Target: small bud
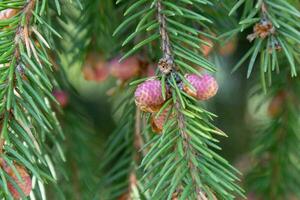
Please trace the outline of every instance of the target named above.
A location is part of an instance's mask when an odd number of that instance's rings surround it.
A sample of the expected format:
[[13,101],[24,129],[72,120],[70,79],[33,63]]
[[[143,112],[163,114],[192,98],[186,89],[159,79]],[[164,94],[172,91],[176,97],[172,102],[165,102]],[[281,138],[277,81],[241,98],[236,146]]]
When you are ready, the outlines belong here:
[[158,67],[163,74],[170,74],[168,73],[172,72],[173,66],[174,68],[174,63],[170,60],[172,59],[169,59],[163,58],[159,60]]
[[179,193],[178,192],[174,192],[172,195],[172,198],[170,199],[174,200],[178,200],[179,198]]
[[[2,163],[2,167],[7,174],[12,178],[15,183],[8,181],[8,189],[14,198],[17,199],[21,198],[21,194],[19,193],[18,189],[22,191],[26,197],[29,196],[30,193],[32,189],[32,183],[31,178],[26,169],[22,166],[16,164],[15,167],[19,174],[21,179],[18,178],[17,174],[15,174],[13,170],[9,165]],[[17,187],[15,185],[16,183],[19,187],[17,190]]]
[[201,77],[195,74],[189,74],[185,75],[186,80],[195,88],[191,88],[189,85],[185,85],[184,83],[183,89],[185,92],[191,96],[192,96],[199,100],[207,100],[213,97],[217,93],[218,89],[218,84],[213,76],[212,76],[208,74],[202,75]]
[[54,90],[53,93],[53,95],[59,103],[63,108],[67,106],[69,102],[69,98],[68,94],[64,91],[60,90]]
[[151,118],[151,125],[153,132],[160,133],[163,131],[163,127],[168,117],[170,118],[175,117],[170,112],[171,106],[167,108],[162,111],[162,113],[160,113],[157,117],[157,113],[152,113]]
[[165,100],[163,99],[162,92],[161,82],[158,80],[148,80],[138,85],[138,86],[135,92],[135,101],[140,110],[147,112],[157,112],[161,107]]
[[253,33],[248,35],[247,38],[250,42],[257,38],[261,38],[263,39],[271,35],[274,35],[276,31],[275,28],[272,23],[269,19],[263,18],[259,23],[255,24],[254,28],[253,29]]
[[131,57],[127,59],[121,62],[120,63],[118,58],[117,58],[113,60],[109,63],[110,71],[111,75],[118,79],[122,81],[126,81],[138,75],[140,66],[139,67],[139,62],[137,58],[135,57]]

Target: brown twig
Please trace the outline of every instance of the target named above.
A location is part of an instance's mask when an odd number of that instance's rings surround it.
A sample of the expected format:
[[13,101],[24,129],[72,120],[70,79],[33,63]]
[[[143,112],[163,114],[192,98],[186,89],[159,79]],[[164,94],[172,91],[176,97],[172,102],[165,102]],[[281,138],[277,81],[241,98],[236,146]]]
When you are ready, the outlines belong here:
[[[177,101],[175,105],[175,109],[177,110],[177,120],[180,134],[183,139],[183,144],[185,155],[188,159],[189,157],[188,152],[191,152],[191,154],[196,155],[196,154],[190,146],[189,139],[190,141],[190,138],[186,132],[185,129],[185,119],[184,115],[180,112],[181,108],[181,106],[180,102]],[[197,196],[197,200],[207,200],[207,199],[200,188],[198,186],[194,177],[192,176],[191,176],[194,184],[196,189]],[[188,162],[188,166],[191,172],[191,175],[194,173],[196,174],[198,173],[196,169],[196,167],[190,159]]]
[[173,59],[171,48],[169,37],[167,30],[166,20],[165,16],[162,12],[163,8],[161,2],[161,0],[158,0],[156,5],[157,9],[157,17],[159,22],[160,28],[161,42],[161,46],[163,54],[163,58],[159,61],[159,68],[162,74],[169,74],[170,72],[175,70],[174,57]]
[[[161,73],[165,74],[169,74],[171,71],[175,71],[175,64],[171,48],[170,41],[167,29],[167,25],[165,16],[162,12],[163,8],[162,5],[161,0],[157,0],[157,17],[160,25],[161,45],[163,56],[159,63],[159,66]],[[183,139],[183,143],[184,149],[186,154],[190,151],[193,155],[197,155],[196,154],[192,149],[189,142],[190,138],[186,132],[185,129],[185,117],[180,111],[182,107],[180,103],[180,102],[177,101],[174,106],[177,111],[177,121],[179,128],[181,136]],[[197,185],[196,180],[192,177],[194,185],[195,185],[197,194],[197,200],[206,200],[205,196],[201,190]],[[188,166],[191,172],[193,172],[197,173],[196,170],[196,166],[189,160]],[[189,155],[185,155],[188,157]]]
[[3,138],[0,138],[0,156],[3,152],[3,148],[5,141]]
[[21,22],[20,22],[16,32],[15,38],[14,40],[16,45],[15,52],[14,54],[17,60],[17,62],[20,56],[19,47],[18,49],[19,43],[20,41],[24,40],[27,50],[28,50],[28,54],[30,54],[30,50],[27,49],[30,49],[29,44],[30,29],[29,26],[32,15],[32,12],[35,6],[35,0],[32,0],[28,2],[27,3],[22,10],[25,16],[25,26],[22,26]]
[[135,120],[135,129],[134,142],[135,148],[137,152],[141,149],[144,143],[143,139],[141,135],[141,111],[138,109],[136,109]]
[[157,3],[158,16],[158,20],[160,25],[161,45],[162,50],[164,54],[164,58],[165,58],[173,62],[174,60],[172,56],[170,44],[169,37],[167,30],[165,15],[162,12],[162,5],[160,0],[158,0]]
[[262,13],[265,14],[267,13],[267,7],[265,2],[262,2],[261,9]]

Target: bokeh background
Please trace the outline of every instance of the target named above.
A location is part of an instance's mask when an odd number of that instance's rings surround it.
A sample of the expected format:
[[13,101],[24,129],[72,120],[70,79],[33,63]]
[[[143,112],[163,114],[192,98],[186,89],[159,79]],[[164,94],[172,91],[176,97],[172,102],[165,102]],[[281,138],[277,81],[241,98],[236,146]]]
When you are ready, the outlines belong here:
[[[110,61],[118,58],[123,52],[121,45],[121,39],[112,36],[113,31],[122,20],[122,7],[116,6],[108,0],[105,4],[95,1],[85,11],[75,7],[66,8],[71,12],[65,20],[57,20],[64,29],[64,40],[59,42],[62,47],[70,51],[60,53],[58,67],[62,67],[68,80],[61,89],[63,98],[67,98],[62,123],[66,127],[66,148],[68,160],[66,164],[70,170],[63,172],[67,181],[62,180],[59,188],[51,188],[50,193],[55,198],[61,193],[61,199],[65,194],[67,199],[91,199],[93,185],[101,179],[101,174],[98,170],[107,139],[118,124],[118,118],[113,115],[113,106],[114,94],[125,89],[124,85],[128,84],[130,81],[123,82],[110,74],[106,75],[105,70],[87,72],[84,69],[89,67],[89,56],[96,53],[97,61],[101,63],[94,68],[101,68]],[[261,95],[251,95],[253,90],[259,83],[256,70],[248,80],[246,77],[247,63],[236,72],[232,73],[232,68],[247,51],[251,45],[247,39],[247,35],[252,32],[251,28],[245,32],[233,37],[229,47],[227,41],[213,41],[214,47],[207,57],[217,65],[217,79],[220,87],[217,96],[207,104],[208,109],[218,115],[214,122],[217,126],[225,132],[229,137],[220,139],[222,149],[219,153],[227,159],[242,172],[246,174],[252,164],[251,152],[256,128],[260,123],[270,120],[268,113],[268,104]],[[223,31],[230,30],[237,22],[233,20],[227,21],[216,17],[217,23],[223,26]],[[139,60],[148,62],[155,67],[155,61],[146,54],[137,55]],[[220,54],[221,44],[225,45],[222,50],[226,53]],[[80,124],[69,125],[73,122]],[[211,12],[218,12],[217,8]]]

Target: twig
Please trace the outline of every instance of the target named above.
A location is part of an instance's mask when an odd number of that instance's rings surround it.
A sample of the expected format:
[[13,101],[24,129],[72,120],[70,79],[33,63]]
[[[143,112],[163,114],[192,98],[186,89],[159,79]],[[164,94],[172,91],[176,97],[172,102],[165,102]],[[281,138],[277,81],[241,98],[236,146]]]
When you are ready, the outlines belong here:
[[163,58],[159,61],[159,66],[161,73],[165,74],[169,74],[170,72],[175,70],[174,59],[172,55],[171,47],[169,37],[167,30],[166,20],[165,16],[162,12],[163,8],[161,2],[161,0],[158,0],[156,5],[157,7],[157,17],[159,22],[160,28],[161,42],[161,46],[163,54]]
[[135,120],[135,130],[134,141],[134,145],[136,149],[136,152],[138,152],[142,147],[144,143],[143,138],[141,136],[141,113],[139,109],[136,109]]
[[[183,138],[183,145],[185,153],[187,158],[189,158],[188,152],[191,152],[191,154],[196,155],[194,151],[191,149],[190,144],[189,142],[190,138],[185,131],[185,119],[184,115],[180,112],[181,106],[180,102],[177,101],[175,105],[175,109],[177,110],[177,120],[179,128],[180,133],[182,138]],[[191,176],[196,189],[197,196],[197,200],[207,200],[207,198],[202,198],[205,197],[205,196],[201,190],[198,186],[194,177],[193,176]],[[197,174],[196,167],[190,159],[188,162],[188,166],[191,172],[194,172]],[[191,173],[191,175],[194,174],[192,173]]]
[[262,2],[261,9],[262,13],[265,14],[267,13],[267,7],[265,3],[266,2]]
[[32,12],[35,6],[35,0],[30,0],[24,7],[22,10],[22,11],[25,15],[26,22],[24,28],[21,23],[22,22],[20,22],[16,32],[15,39],[14,39],[16,46],[14,54],[18,62],[20,55],[20,54],[18,46],[20,41],[24,40],[28,53],[30,56],[29,38],[30,35],[29,30],[29,26],[32,15]]
[[161,1],[159,0],[157,2],[158,15],[158,19],[160,26],[161,44],[162,50],[164,54],[164,58],[171,60],[173,63],[173,59],[170,46],[169,36],[167,31],[165,15],[163,14],[162,13],[162,8]]
[[[169,74],[171,72],[176,70],[175,67],[174,60],[172,52],[168,33],[167,29],[167,25],[165,16],[162,12],[163,8],[161,2],[161,0],[157,0],[157,12],[158,10],[157,17],[159,22],[160,28],[161,41],[161,45],[163,56],[159,63],[159,66],[161,73],[165,74]],[[180,112],[182,106],[178,100],[175,104],[175,108],[177,112],[177,121],[179,128],[181,136],[183,139],[183,144],[185,152],[185,153],[190,152],[194,155],[196,155],[191,148],[189,142],[190,138],[186,132],[185,131],[185,119],[184,115]],[[192,177],[194,185],[195,185],[197,196],[197,200],[206,200],[205,196],[199,187],[198,187],[194,177]],[[196,168],[193,163],[189,160],[188,166],[191,172],[196,172]],[[186,155],[187,157],[190,155]]]

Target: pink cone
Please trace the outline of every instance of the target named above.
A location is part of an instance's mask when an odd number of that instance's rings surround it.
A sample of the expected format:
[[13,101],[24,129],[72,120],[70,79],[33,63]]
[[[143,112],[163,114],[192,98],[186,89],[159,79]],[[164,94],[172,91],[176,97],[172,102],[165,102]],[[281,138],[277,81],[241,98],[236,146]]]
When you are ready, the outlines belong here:
[[162,92],[161,82],[158,80],[148,80],[138,85],[138,86],[135,92],[135,101],[140,110],[147,112],[157,112],[165,101],[162,96]]
[[213,76],[212,76],[208,74],[202,75],[201,77],[195,74],[188,74],[185,76],[187,80],[194,88],[194,89],[187,85],[184,85],[183,90],[188,94],[198,99],[199,100],[207,100],[215,96],[218,90],[218,84]]
[[152,77],[155,76],[155,66],[153,65],[148,65],[147,68],[146,76],[148,77]]

